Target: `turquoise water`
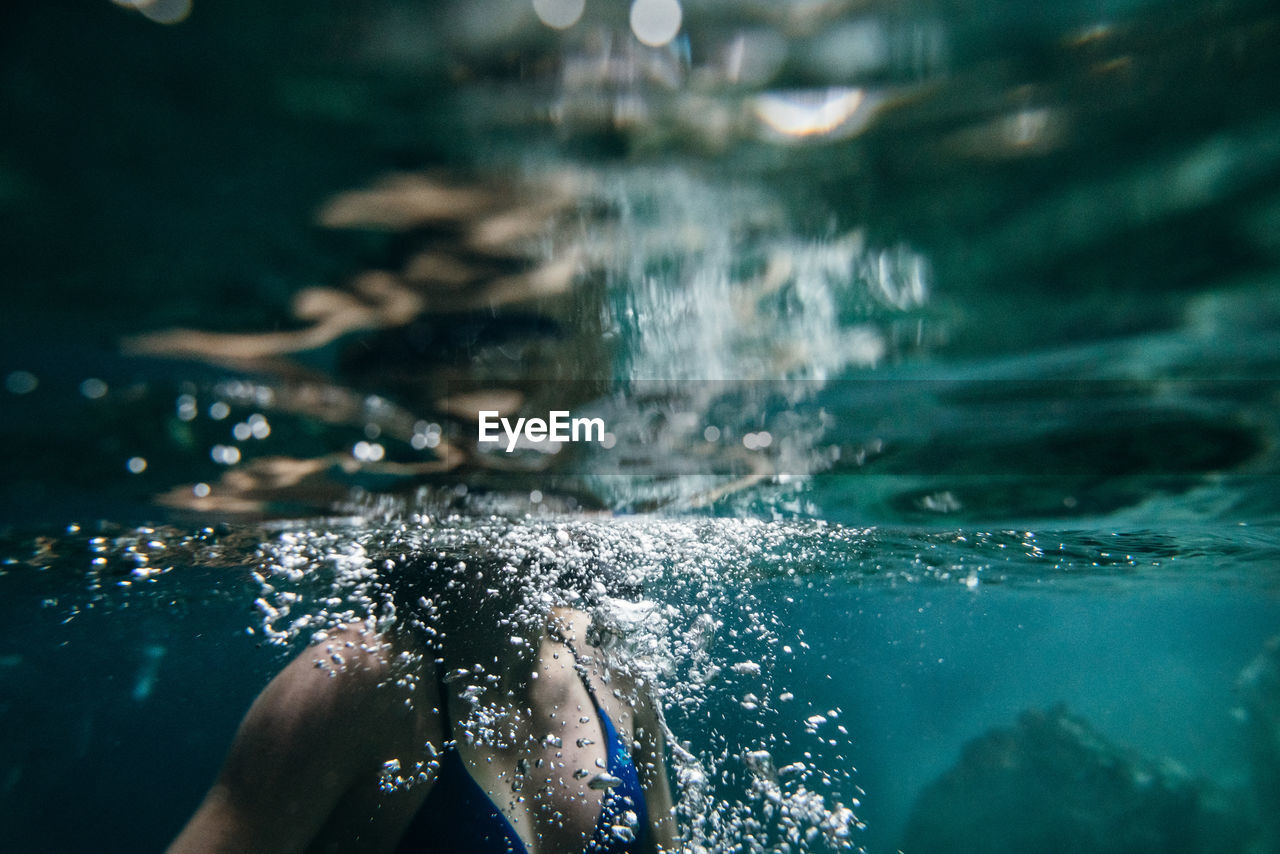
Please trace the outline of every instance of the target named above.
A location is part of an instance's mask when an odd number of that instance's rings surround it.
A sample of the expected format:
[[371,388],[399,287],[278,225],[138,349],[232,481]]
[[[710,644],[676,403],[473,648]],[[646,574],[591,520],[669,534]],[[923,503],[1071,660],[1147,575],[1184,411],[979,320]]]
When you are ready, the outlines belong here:
[[[247,703],[318,625],[368,606],[352,568],[406,542],[423,548],[469,538],[501,552],[579,534],[603,545],[643,598],[601,606],[636,666],[660,675],[689,850],[1269,851],[1267,706],[1244,673],[1280,631],[1277,437],[1280,433],[1280,134],[1276,10],[1264,2],[985,3],[683,2],[679,34],[656,48],[639,42],[622,5],[591,4],[563,31],[538,20],[555,3],[219,3],[101,3],[9,9],[0,91],[9,127],[0,148],[5,283],[0,344],[0,613],[9,629],[0,648],[0,827],[11,851],[160,849],[203,796]],[[534,415],[561,408],[605,421],[609,442],[509,453],[476,442],[477,409]],[[1025,712],[1043,712],[1070,736],[1037,754]],[[1190,829],[1145,817],[1170,798]],[[956,774],[992,802],[945,794]],[[1007,842],[1015,825],[1038,842]]]

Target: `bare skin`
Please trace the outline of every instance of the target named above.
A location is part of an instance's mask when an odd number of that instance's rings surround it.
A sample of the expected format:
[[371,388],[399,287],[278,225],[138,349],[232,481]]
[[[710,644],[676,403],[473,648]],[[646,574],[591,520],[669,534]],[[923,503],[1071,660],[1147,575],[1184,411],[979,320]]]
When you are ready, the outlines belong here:
[[396,757],[405,772],[444,749],[449,739],[437,709],[446,701],[460,755],[474,779],[509,820],[531,854],[580,852],[586,847],[599,817],[603,793],[586,785],[604,760],[604,734],[564,638],[576,647],[600,703],[631,750],[645,793],[657,851],[674,845],[672,802],[663,760],[663,741],[656,713],[626,674],[607,670],[585,639],[589,618],[583,613],[559,608],[549,616],[542,635],[519,647],[504,641],[491,644],[496,680],[475,680],[481,705],[500,711],[490,732],[472,744],[464,732],[478,723],[470,718],[472,706],[461,696],[464,680],[450,680],[448,700],[440,698],[432,657],[423,657],[413,687],[394,684],[397,657],[414,652],[402,641],[348,628],[300,654],[265,687],[244,719],[220,775],[191,820],[169,848],[169,854],[209,854],[213,852],[393,852],[435,781],[383,792],[378,785],[384,762]]

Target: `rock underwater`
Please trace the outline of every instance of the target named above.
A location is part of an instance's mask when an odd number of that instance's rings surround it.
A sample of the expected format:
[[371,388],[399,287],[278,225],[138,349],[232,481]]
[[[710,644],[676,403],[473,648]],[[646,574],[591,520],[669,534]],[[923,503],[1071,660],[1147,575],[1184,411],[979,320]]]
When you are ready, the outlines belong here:
[[1024,711],[1014,726],[992,730],[967,744],[957,765],[920,791],[908,821],[901,850],[907,854],[940,854],[957,851],[1020,854],[1151,854],[1261,852],[1253,818],[1239,806],[1240,799],[1168,761],[1154,761],[1112,743],[1061,705],[1045,711]]

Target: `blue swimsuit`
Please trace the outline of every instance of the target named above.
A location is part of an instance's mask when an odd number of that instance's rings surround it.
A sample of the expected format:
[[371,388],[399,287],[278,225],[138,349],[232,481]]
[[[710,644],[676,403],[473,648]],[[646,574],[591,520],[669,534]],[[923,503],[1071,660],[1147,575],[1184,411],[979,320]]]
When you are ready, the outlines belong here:
[[[526,854],[526,847],[509,821],[474,779],[454,746],[443,752],[437,781],[397,846],[397,854],[421,854],[428,852],[479,854]],[[626,746],[620,740],[614,724],[600,705],[586,673],[580,674],[601,723],[605,738],[607,772],[622,782],[605,790],[600,815],[583,854],[636,854],[649,849],[649,821],[646,804],[635,764]],[[446,694],[441,683],[441,714],[444,731],[452,736],[452,726],[448,715]],[[615,825],[626,827],[625,814],[631,810],[636,816],[631,839],[614,831]]]

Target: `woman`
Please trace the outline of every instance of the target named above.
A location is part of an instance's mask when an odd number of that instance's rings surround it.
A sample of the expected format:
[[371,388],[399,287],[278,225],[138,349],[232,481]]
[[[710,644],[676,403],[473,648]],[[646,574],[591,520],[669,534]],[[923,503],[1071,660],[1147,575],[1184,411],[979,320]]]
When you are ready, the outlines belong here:
[[535,560],[467,559],[441,556],[388,564],[388,602],[396,611],[392,627],[380,632],[356,624],[335,630],[288,664],[258,697],[240,727],[221,774],[195,814],[168,851],[172,854],[203,852],[528,852],[654,852],[673,846],[674,826],[657,709],[629,673],[608,665],[600,645],[589,640],[591,620],[555,594],[567,579],[587,580],[584,572],[540,571]]

